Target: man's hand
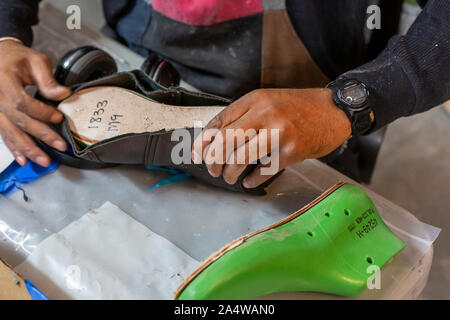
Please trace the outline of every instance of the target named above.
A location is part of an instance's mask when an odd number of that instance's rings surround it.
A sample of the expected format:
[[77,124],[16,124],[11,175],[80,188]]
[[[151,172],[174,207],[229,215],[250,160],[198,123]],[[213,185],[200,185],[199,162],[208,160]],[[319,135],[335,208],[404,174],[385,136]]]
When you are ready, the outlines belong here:
[[[279,157],[279,171],[293,163],[302,161],[308,158],[318,158],[329,154],[349,138],[351,134],[351,127],[350,122],[344,112],[337,107],[332,100],[332,93],[330,89],[260,89],[247,94],[232,104],[213,119],[204,129],[194,143],[192,155],[193,160],[197,163],[203,160],[207,165],[209,173],[216,178],[222,174],[225,181],[230,184],[234,184],[249,163],[254,162],[250,150],[258,150],[257,156],[261,155],[260,150],[267,150],[271,157]],[[244,188],[254,188],[269,179],[272,175],[262,175],[261,168],[270,167],[270,163],[261,164],[249,175],[243,180]],[[255,135],[248,137],[240,142],[234,138],[227,140],[226,129],[255,130]],[[271,141],[270,134],[259,136],[262,129],[270,130],[279,129],[279,141]],[[207,129],[219,129],[212,139],[204,138]],[[223,156],[218,162],[215,150],[221,150]],[[238,159],[245,159],[245,163],[236,164]],[[267,149],[263,149],[262,143],[267,144]],[[220,133],[222,138],[217,138]]]
[[28,85],[36,85],[41,95],[48,99],[55,100],[60,100],[70,95],[70,89],[59,85],[53,77],[51,63],[47,57],[30,49],[15,41],[8,40],[0,42],[0,135],[18,163],[23,166],[29,159],[43,166],[49,166],[50,158],[41,150],[35,144],[28,134],[36,137],[51,146],[62,151],[66,151],[66,142],[45,123],[59,123],[62,119],[62,115],[54,108],[36,100],[26,93],[24,87]]

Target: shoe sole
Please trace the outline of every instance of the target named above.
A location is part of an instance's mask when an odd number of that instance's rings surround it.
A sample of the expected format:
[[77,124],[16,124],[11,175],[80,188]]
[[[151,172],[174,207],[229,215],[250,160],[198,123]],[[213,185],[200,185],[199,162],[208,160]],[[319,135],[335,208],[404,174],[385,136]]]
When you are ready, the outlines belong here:
[[180,106],[168,105],[157,102],[137,93],[118,87],[105,86],[80,90],[58,104],[58,109],[64,114],[68,121],[70,129],[74,138],[87,146],[125,134],[165,131],[170,131],[175,129],[201,127],[205,126],[213,117],[222,111],[226,107],[220,106]]

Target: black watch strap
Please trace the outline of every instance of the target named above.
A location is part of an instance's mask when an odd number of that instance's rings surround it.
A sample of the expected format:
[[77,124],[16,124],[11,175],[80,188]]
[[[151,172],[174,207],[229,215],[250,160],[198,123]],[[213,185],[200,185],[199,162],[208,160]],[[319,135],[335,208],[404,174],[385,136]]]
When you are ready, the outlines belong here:
[[362,135],[363,134],[370,130],[372,126],[372,118],[371,114],[372,110],[369,108],[366,109],[353,114],[353,121],[351,121],[352,131],[352,136]]
[[333,90],[333,100],[337,107],[344,111],[348,118],[351,124],[352,136],[357,136],[362,135],[368,132],[373,125],[372,110],[368,104],[368,103],[359,110],[355,110],[342,101],[339,96],[339,90],[343,89],[348,82],[351,81],[360,83],[359,81],[348,79],[341,79],[343,78],[330,82],[326,87]]

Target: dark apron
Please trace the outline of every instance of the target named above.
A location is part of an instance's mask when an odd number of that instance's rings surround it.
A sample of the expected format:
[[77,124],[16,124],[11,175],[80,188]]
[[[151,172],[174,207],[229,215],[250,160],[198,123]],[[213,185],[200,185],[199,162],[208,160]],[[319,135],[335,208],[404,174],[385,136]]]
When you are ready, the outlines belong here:
[[264,12],[207,26],[195,26],[174,20],[153,9],[151,23],[142,36],[142,46],[152,51],[171,61],[180,73],[183,80],[202,91],[228,97],[238,97],[252,90],[259,88],[297,88],[322,87],[326,85],[328,79],[313,60],[304,44],[295,31],[286,10],[285,0],[263,0],[262,4],[264,8]]
[[324,87],[329,81],[312,58],[302,41],[297,34],[292,24],[286,9],[284,0],[264,0],[265,9],[263,17],[262,49],[261,70],[261,79],[260,86],[263,88],[297,88]]

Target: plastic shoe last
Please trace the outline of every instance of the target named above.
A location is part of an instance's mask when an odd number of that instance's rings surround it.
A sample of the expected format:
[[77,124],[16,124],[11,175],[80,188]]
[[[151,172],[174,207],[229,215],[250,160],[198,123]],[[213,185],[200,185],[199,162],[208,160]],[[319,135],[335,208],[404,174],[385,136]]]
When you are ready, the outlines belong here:
[[373,203],[363,190],[354,185],[342,183],[334,186],[308,205],[278,223],[242,237],[224,247],[209,258],[181,284],[176,293],[176,299],[247,299],[271,293],[299,291],[311,291],[353,297],[357,296],[365,290],[368,278],[374,273],[368,271],[368,267],[374,265],[380,268],[396,254],[404,248],[406,244],[392,233],[380,217]]

